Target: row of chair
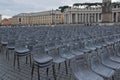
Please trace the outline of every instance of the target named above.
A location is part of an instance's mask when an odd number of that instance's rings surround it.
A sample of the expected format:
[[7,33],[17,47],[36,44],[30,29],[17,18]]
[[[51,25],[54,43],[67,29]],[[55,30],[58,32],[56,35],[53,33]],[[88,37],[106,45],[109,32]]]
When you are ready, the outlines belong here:
[[[2,35],[0,36],[1,38],[1,45],[2,43],[1,49],[2,53],[5,53],[8,60],[10,55],[9,50],[13,50],[15,51],[14,56],[14,67],[15,65],[15,61],[17,61],[18,67],[19,69],[20,67],[19,57],[26,56],[26,62],[28,57],[30,58],[30,64],[31,62],[31,56],[33,61],[32,64],[32,71],[31,73],[33,77],[33,72],[36,65],[38,68],[38,80],[40,80],[40,75],[39,69],[47,67],[46,68],[47,75],[48,75],[49,67],[51,66],[53,67],[53,71],[54,79],[56,80],[57,75],[56,74],[56,70],[55,66],[59,64],[58,69],[60,72],[61,64],[63,63],[65,64],[66,74],[68,74],[68,67],[71,67],[76,79],[81,80],[87,80],[85,74],[89,74],[99,76],[97,77],[95,77],[95,80],[103,80],[102,79],[101,75],[103,76],[102,71],[101,74],[96,72],[98,72],[97,69],[98,68],[92,70],[92,68],[96,67],[96,66],[97,62],[103,63],[104,65],[98,65],[97,66],[98,67],[102,68],[100,66],[107,68],[105,70],[109,69],[112,70],[111,76],[112,75],[113,77],[114,70],[110,68],[105,67],[104,64],[110,63],[108,59],[105,63],[104,60],[105,59],[107,59],[109,55],[108,54],[102,55],[102,53],[106,53],[109,52],[110,49],[106,48],[110,45],[112,45],[118,42],[120,37],[119,34],[119,28],[117,27],[113,28],[113,27],[104,28],[104,27],[80,27],[76,26],[78,27],[64,27],[66,28],[60,27],[56,27],[52,28],[46,27],[47,28],[41,27],[37,27],[33,28],[33,27],[26,28],[22,27],[14,28],[1,28],[0,32]],[[89,59],[88,62],[83,65],[83,67],[75,66],[73,66],[79,63],[82,65],[82,62],[80,62],[76,63],[76,60],[82,57],[80,56],[85,54],[86,53],[88,54],[84,57],[88,56],[87,59]],[[95,59],[91,58],[90,57],[94,52],[95,54],[95,58],[99,59],[98,56],[101,57],[100,60],[97,60],[94,62]],[[82,79],[80,75],[77,71],[79,71],[79,69],[73,67],[79,67],[80,69],[81,75],[83,75],[84,74],[83,79]],[[86,68],[87,66],[87,63],[90,63],[89,70],[87,69],[84,69],[84,67]],[[91,67],[91,64],[95,63],[95,67]],[[112,63],[116,65],[115,66],[120,64],[114,63]],[[85,72],[81,70],[84,70],[88,72],[83,73]],[[113,66],[112,65],[112,64],[108,66],[109,67]],[[93,77],[91,76],[91,80],[93,80]],[[111,77],[106,77],[109,79],[112,77],[110,76]],[[75,60],[75,62],[71,62],[74,60]],[[113,32],[109,32],[109,30],[111,31]],[[69,62],[67,65],[67,61]],[[100,75],[100,76],[96,75],[98,74]],[[92,31],[97,30],[94,32]],[[98,77],[100,77],[101,78],[99,79]],[[117,51],[114,49],[113,49],[113,50]],[[111,59],[113,59],[112,56]],[[110,72],[107,73],[110,74]],[[102,32],[105,31],[104,33]],[[102,61],[103,59],[103,62],[100,61]],[[71,64],[74,63],[76,64]],[[93,72],[95,73],[91,73],[92,72]],[[84,64],[84,60],[83,63]]]

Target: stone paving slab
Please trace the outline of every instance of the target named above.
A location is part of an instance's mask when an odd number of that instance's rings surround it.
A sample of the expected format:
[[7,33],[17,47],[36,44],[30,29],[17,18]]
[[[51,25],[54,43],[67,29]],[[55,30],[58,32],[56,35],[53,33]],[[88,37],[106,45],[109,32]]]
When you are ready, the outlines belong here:
[[[17,68],[17,63],[15,67],[13,65],[13,53],[10,53],[10,59],[8,60],[6,59],[6,55],[4,53],[0,53],[0,80],[31,80],[31,71],[32,67],[31,69],[29,62],[27,65],[25,62],[25,57],[20,58],[20,69]],[[57,70],[58,68],[57,64],[56,66],[56,70],[57,80],[74,80],[74,77],[73,79],[69,68],[68,69],[69,73],[68,71],[68,75],[67,73],[66,75],[64,62],[61,66],[61,67],[60,71]],[[46,70],[44,69],[40,69],[40,79],[43,80],[54,80],[53,75],[52,66],[50,66],[48,79],[47,77],[45,73],[46,73]],[[38,79],[37,74],[37,68],[35,67],[33,78],[33,80],[37,80]]]
[[[29,63],[29,60],[27,65],[25,62],[25,59],[26,61],[25,57],[21,57],[20,60],[20,69],[17,68],[17,63],[15,67],[13,65],[13,53],[10,53],[10,57],[9,61],[7,58],[6,60],[6,56],[5,53],[0,53],[0,80],[31,80],[31,69],[32,69]],[[68,74],[66,74],[65,64],[63,62],[61,65],[60,71],[58,71],[58,65],[54,65],[56,66],[55,68],[56,70],[57,80],[75,80],[72,75],[70,69],[68,65]],[[43,80],[54,80],[52,68],[52,67],[51,65],[49,71],[49,75],[47,78],[46,74],[46,70],[45,68],[41,69],[40,70],[40,79]],[[33,80],[38,80],[37,68],[35,67],[33,78]],[[120,69],[115,76],[116,76],[115,79],[116,80],[120,80]]]

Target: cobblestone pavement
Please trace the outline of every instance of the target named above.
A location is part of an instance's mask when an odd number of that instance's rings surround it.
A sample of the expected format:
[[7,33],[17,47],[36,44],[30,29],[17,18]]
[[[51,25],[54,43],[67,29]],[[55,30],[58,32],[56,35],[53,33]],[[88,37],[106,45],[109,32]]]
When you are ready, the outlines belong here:
[[[26,65],[26,59],[25,57],[21,57],[20,60],[20,69],[17,68],[17,64],[14,68],[13,63],[13,53],[8,53],[10,54],[9,58],[10,56],[9,60],[7,59],[5,53],[0,53],[0,80],[31,80],[31,70],[32,68],[30,66],[29,61]],[[74,79],[71,73],[69,66],[68,67],[68,74],[66,74],[65,66],[63,62],[60,69],[60,71],[58,71],[58,66],[57,64],[55,69],[56,69],[57,80],[74,80]],[[52,68],[52,66],[50,66],[48,78],[46,75],[46,70],[45,68],[41,69],[40,70],[40,80],[54,80]],[[37,68],[35,67],[33,78],[32,80],[38,80]],[[120,70],[118,70],[116,75],[115,76],[115,80],[120,80]]]
[[[0,80],[31,80],[31,71],[32,67],[31,69],[29,62],[27,65],[25,62],[25,57],[21,57],[20,60],[20,69],[17,68],[17,64],[14,68],[13,63],[13,53],[10,53],[10,57],[9,61],[7,58],[6,60],[6,55],[4,53],[0,53]],[[58,69],[56,64],[56,70],[57,80],[74,80],[72,76],[69,67],[68,70],[68,74],[66,74],[65,69],[64,62],[61,66],[61,67],[60,71],[57,71]],[[52,66],[50,66],[49,75],[47,78],[46,73],[46,69],[40,69],[40,79],[43,80],[54,80],[52,70]],[[34,75],[33,76],[33,80],[37,80],[38,78],[37,74],[37,70],[36,70],[37,68],[35,67]]]

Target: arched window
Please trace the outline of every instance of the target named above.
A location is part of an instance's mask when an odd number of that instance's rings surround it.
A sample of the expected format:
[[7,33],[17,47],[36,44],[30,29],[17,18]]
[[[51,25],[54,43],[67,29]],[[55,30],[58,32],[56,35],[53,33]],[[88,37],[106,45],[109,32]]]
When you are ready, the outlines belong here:
[[19,18],[19,22],[21,23],[21,18]]

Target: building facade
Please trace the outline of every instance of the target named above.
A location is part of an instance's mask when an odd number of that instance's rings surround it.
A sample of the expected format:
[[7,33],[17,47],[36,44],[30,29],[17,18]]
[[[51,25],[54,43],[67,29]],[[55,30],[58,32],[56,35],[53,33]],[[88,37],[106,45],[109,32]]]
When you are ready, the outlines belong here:
[[1,21],[1,25],[12,25],[12,18],[7,18],[9,19],[6,18]]
[[62,11],[56,10],[53,10],[49,11],[40,12],[32,13],[23,13],[16,15],[12,17],[13,21],[13,24],[17,24],[16,25],[20,24],[25,25],[45,25],[58,24],[62,24],[63,22],[63,13],[60,12]]
[[[120,7],[119,6],[116,6],[111,8],[111,11],[110,14],[109,13],[105,14],[104,16],[102,11],[103,10],[101,6],[96,6],[96,7],[94,6],[94,7],[76,8],[76,7],[68,8],[65,10],[65,12],[64,12],[64,22],[65,24],[98,24],[104,22],[107,19],[108,20],[108,17],[110,22],[112,22],[112,23],[119,23],[120,22]],[[109,16],[107,14],[109,14]],[[107,15],[106,17],[105,15]],[[109,16],[110,16],[110,17]],[[104,21],[103,20],[104,20]]]

